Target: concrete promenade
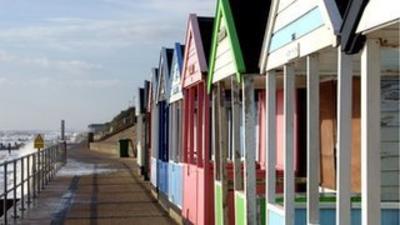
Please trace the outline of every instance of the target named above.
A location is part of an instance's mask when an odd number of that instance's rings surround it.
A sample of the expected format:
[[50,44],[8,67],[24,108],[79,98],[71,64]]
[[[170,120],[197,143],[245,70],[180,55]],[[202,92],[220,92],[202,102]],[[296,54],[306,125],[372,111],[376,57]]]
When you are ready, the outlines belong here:
[[135,171],[135,164],[133,159],[120,159],[107,155],[91,152],[85,147],[75,147],[68,151],[68,164],[58,172],[56,177],[40,194],[39,198],[36,199],[29,209],[25,211],[22,217],[16,220],[10,219],[10,224],[42,225],[49,224],[94,225],[116,225],[120,224],[129,225],[152,225],[175,224],[152,196],[146,187],[146,184],[137,177]]

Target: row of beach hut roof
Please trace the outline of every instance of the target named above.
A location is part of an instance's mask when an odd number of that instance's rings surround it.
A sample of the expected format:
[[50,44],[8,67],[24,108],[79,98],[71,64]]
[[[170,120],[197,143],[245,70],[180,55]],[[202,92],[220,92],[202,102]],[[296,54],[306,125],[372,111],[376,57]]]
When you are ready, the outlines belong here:
[[399,45],[400,11],[394,0],[355,0],[351,1],[301,0],[256,0],[251,2],[240,0],[218,0],[214,19],[191,14],[188,20],[184,44],[177,43],[171,48],[161,48],[158,67],[152,69],[150,78],[137,93],[137,158],[141,174],[150,181],[154,190],[168,207],[183,218],[183,222],[198,225],[253,224],[288,225],[319,224],[356,225],[399,225],[400,204],[399,173],[400,122]]

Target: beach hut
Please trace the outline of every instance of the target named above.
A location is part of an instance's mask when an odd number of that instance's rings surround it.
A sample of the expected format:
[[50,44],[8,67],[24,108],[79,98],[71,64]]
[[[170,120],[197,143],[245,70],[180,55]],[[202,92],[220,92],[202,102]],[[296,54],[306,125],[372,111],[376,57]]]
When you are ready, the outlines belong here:
[[265,28],[271,1],[261,0],[249,2],[237,0],[218,0],[210,61],[210,70],[208,80],[208,87],[213,92],[213,136],[215,179],[215,224],[235,224],[239,225],[252,224],[262,224],[264,220],[264,213],[258,213],[265,203],[264,194],[265,173],[263,160],[265,151],[261,151],[262,142],[261,141],[263,113],[265,85],[265,78],[259,74],[258,62],[261,52]]
[[143,133],[144,131],[143,137],[144,135],[144,150],[143,163],[144,161],[143,170],[143,175],[145,180],[149,180],[150,176],[151,166],[151,120],[151,82],[145,79],[144,84],[144,112],[145,110],[144,117],[144,126]]
[[169,89],[169,85],[171,66],[173,53],[173,49],[166,48],[162,48],[160,53],[159,68],[158,85],[156,95],[156,106],[158,110],[158,131],[157,135],[158,141],[157,173],[157,186],[159,190],[162,197],[168,199],[168,184],[169,142],[169,133],[168,135],[169,127],[169,95],[168,97]]
[[159,84],[159,72],[158,68],[153,68],[151,71],[151,84],[150,95],[149,93],[150,98],[148,104],[151,115],[151,141],[150,150],[151,154],[150,159],[150,181],[152,185],[153,190],[156,193],[158,186],[158,177],[157,175],[158,169],[157,163],[159,156],[158,152],[159,150],[159,108],[157,104],[157,97],[156,97]]
[[208,73],[208,65],[207,65],[210,47],[213,22],[213,18],[198,17],[194,14],[191,14],[188,21],[186,35],[183,71],[183,79],[182,83],[184,99],[184,119],[183,142],[183,169],[184,191],[182,212],[183,216],[189,223],[197,225],[210,225],[214,224],[213,198],[213,180],[212,163],[210,151],[210,100],[206,90],[206,81]]
[[183,98],[181,76],[182,72],[183,60],[184,46],[177,42],[175,45],[170,75],[169,86],[169,127],[169,157],[168,180],[169,184],[168,195],[170,202],[172,203],[180,209],[182,208],[183,194],[183,158],[182,149],[183,140],[182,142],[183,132]]
[[[380,201],[376,197],[381,195],[378,188],[380,182],[379,167],[371,165],[379,162],[379,146],[374,142],[381,137],[378,133],[370,133],[366,127],[379,125],[375,112],[380,106],[374,102],[381,98],[374,96],[371,120],[365,121],[366,115],[363,116],[367,96],[375,95],[380,82],[376,79],[370,94],[363,91],[364,68],[353,67],[352,64],[357,65],[360,61],[358,56],[353,57],[342,50],[341,46],[346,38],[343,32],[347,21],[352,21],[354,16],[362,14],[362,5],[356,5],[362,1],[352,1],[350,8],[345,1],[298,1],[289,0],[281,1],[273,0],[268,23],[260,65],[262,73],[266,73],[266,152],[267,173],[266,178],[266,204],[267,224],[300,224],[355,224],[361,224],[359,203],[361,198],[362,209],[376,199],[372,205],[380,205]],[[295,89],[301,87],[306,89],[306,100],[303,109],[306,113],[304,134],[307,141],[305,152],[307,156],[306,161],[301,161],[307,172],[307,190],[304,194],[295,190],[296,174],[296,153],[304,154],[294,149],[298,141],[292,137],[300,130],[296,126],[296,117],[292,116],[299,104]],[[284,184],[283,197],[276,193],[276,166],[279,160],[279,149],[277,125],[279,121],[276,115],[279,110],[278,96],[276,90],[283,88],[283,162]],[[373,220],[363,219],[363,224],[389,224],[384,220]],[[379,210],[366,210],[373,218]],[[351,42],[347,44],[361,48],[363,44]],[[373,179],[376,184],[370,183],[371,177],[378,177]],[[360,12],[350,10],[356,6]],[[371,143],[365,141],[367,133]],[[354,36],[355,29],[351,28],[351,32]],[[320,208],[320,202],[324,202],[324,206]],[[359,197],[360,186],[363,191]],[[304,118],[297,116],[297,120]],[[372,145],[377,148],[371,150]],[[367,217],[363,209],[363,216]]]
[[137,153],[136,157],[138,168],[139,169],[138,173],[142,176],[144,175],[145,167],[145,113],[145,89],[143,88],[139,88],[137,89],[136,98],[136,105],[135,109],[136,117],[136,149]]
[[360,112],[361,116],[361,130],[360,134],[361,150],[361,159],[358,165],[361,169],[361,224],[399,224],[400,198],[399,186],[400,172],[399,156],[400,142],[399,132],[400,128],[399,112],[400,98],[400,45],[400,9],[395,1],[387,0],[382,1],[372,0],[353,1],[346,12],[341,31],[341,51],[350,54],[356,54],[353,58],[353,66],[360,76],[361,102]]

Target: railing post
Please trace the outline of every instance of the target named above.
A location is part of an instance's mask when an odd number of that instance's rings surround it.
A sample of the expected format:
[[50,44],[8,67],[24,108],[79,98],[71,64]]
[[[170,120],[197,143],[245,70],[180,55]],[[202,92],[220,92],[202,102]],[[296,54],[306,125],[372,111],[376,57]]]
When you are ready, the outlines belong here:
[[27,203],[30,204],[31,202],[31,189],[30,185],[31,185],[30,181],[31,177],[31,172],[30,161],[31,155],[28,155],[27,160],[27,196],[28,198]]
[[32,160],[32,173],[33,177],[32,182],[33,182],[32,186],[33,194],[33,198],[36,198],[37,188],[37,164],[36,153],[35,153],[31,156],[33,157]]
[[3,208],[3,216],[4,224],[7,224],[8,221],[6,220],[8,219],[7,212],[7,205],[8,207],[7,200],[8,189],[7,184],[7,162],[5,162],[4,165],[4,179],[3,183],[4,187],[4,191]]
[[35,152],[32,156],[32,179],[33,177],[32,182],[33,198],[36,198],[36,189],[37,191],[36,187],[37,183],[36,177],[37,179],[36,158],[36,154]]
[[14,160],[13,163],[13,210],[14,214],[13,217],[14,219],[18,218],[17,209],[17,160]]
[[50,180],[52,180],[54,176],[54,165],[53,154],[54,150],[53,148],[50,152],[49,159],[50,157]]
[[46,154],[47,158],[47,185],[50,182],[51,176],[50,177],[51,173],[51,163],[50,156],[51,148],[49,149],[48,150]]
[[41,190],[41,166],[40,168],[41,162],[41,158],[40,149],[37,154],[37,178],[36,176],[37,180],[37,193],[39,194]]
[[44,168],[43,172],[44,170],[44,181],[43,181],[44,183],[43,188],[45,188],[47,184],[47,149],[45,149],[43,153]]
[[25,209],[25,202],[24,193],[25,195],[24,190],[25,192],[24,183],[25,183],[24,178],[24,157],[22,157],[21,160],[21,180],[20,178],[21,182],[21,206],[20,210],[24,211]]
[[41,153],[41,189],[44,189],[45,185],[45,153],[44,155],[45,151],[46,150],[42,150]]

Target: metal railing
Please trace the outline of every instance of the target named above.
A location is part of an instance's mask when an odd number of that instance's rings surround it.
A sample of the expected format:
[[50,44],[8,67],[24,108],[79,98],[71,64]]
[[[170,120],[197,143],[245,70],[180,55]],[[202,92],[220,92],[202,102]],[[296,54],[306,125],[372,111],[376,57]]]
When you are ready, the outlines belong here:
[[[41,191],[54,177],[59,168],[66,163],[66,143],[61,143],[30,154],[17,158],[0,163],[0,174],[2,171],[3,175],[0,181],[3,190],[0,195],[0,197],[3,201],[3,213],[2,217],[4,225],[8,224],[8,211],[12,209],[13,213],[12,217],[15,219],[19,217],[19,214],[26,209],[26,204],[29,206],[32,202],[32,200],[38,196]],[[9,208],[9,202],[13,205]]]

